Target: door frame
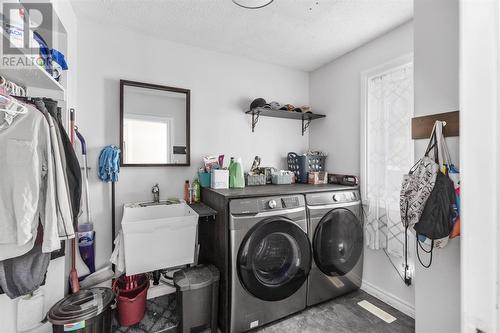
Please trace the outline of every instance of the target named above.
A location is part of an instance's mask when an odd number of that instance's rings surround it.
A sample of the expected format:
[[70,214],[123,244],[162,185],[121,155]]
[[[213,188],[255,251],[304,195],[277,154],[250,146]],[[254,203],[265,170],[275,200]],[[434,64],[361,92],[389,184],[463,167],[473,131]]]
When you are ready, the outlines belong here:
[[460,145],[461,193],[461,332],[498,332],[500,328],[500,262],[500,204],[500,134],[500,4],[496,1],[480,1],[460,0],[460,48]]

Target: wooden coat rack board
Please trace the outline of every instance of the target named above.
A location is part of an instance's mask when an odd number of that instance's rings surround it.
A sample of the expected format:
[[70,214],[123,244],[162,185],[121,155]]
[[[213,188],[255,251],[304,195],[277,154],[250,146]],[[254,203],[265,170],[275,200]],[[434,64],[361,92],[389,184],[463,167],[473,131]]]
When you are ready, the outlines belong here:
[[441,113],[412,118],[412,139],[427,139],[430,137],[435,121],[439,120],[446,122],[446,126],[443,132],[445,137],[454,136],[459,136],[459,111],[453,111],[451,112]]

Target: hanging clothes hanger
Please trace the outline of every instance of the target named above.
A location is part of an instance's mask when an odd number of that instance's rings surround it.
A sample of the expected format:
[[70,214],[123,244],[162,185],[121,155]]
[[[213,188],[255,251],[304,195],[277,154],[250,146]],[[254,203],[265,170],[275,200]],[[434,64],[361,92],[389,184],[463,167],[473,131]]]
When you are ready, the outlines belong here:
[[26,97],[26,89],[19,85],[13,82],[8,80],[4,77],[0,75],[0,92],[4,95],[13,95],[22,97]]
[[0,94],[0,103],[5,103],[5,107],[0,107],[0,111],[6,112],[10,114],[26,114],[28,111],[27,107],[11,98],[7,96]]
[[0,104],[4,104],[0,107],[0,111],[5,112],[11,116],[14,116],[20,114],[24,114],[28,112],[27,107],[17,101],[8,95],[13,94],[21,96],[26,96],[26,90],[18,85],[6,79],[2,76],[0,76],[0,89],[1,87],[0,96]]

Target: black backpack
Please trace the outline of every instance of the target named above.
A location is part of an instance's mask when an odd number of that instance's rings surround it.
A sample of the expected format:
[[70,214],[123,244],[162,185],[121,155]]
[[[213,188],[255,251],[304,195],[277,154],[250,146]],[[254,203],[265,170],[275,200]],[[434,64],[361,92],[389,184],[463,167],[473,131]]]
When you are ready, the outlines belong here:
[[[430,267],[432,260],[432,252],[434,245],[434,240],[445,238],[449,236],[453,227],[453,206],[455,203],[455,194],[453,181],[446,175],[441,172],[438,172],[433,190],[428,198],[421,216],[419,222],[414,225],[414,229],[417,234],[417,256],[421,264],[426,268]],[[431,246],[430,250],[425,250],[420,243],[418,237],[419,234],[424,236],[431,240]],[[427,265],[423,264],[419,255],[419,247],[425,252],[430,254],[430,259]]]

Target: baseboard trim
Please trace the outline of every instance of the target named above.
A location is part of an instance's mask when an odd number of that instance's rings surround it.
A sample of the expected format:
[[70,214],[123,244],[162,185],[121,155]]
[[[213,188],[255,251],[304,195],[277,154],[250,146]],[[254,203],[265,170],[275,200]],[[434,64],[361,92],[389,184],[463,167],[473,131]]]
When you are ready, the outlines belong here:
[[368,282],[363,279],[361,289],[367,293],[377,298],[386,303],[405,314],[415,319],[415,307],[392,294],[387,292]]

